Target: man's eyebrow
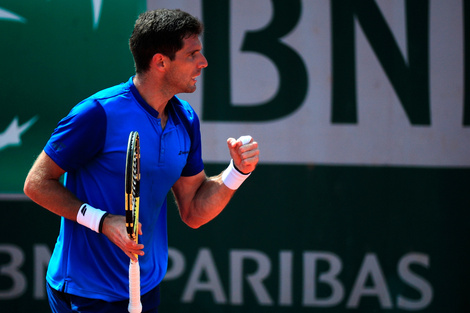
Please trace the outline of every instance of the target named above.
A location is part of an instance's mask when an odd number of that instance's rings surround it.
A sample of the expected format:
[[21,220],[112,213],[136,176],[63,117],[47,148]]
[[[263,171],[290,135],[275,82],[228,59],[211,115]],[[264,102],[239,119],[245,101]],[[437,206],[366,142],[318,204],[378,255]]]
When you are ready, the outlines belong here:
[[190,49],[188,53],[188,54],[192,54],[196,52],[199,52],[203,49],[201,48],[192,48],[194,49]]

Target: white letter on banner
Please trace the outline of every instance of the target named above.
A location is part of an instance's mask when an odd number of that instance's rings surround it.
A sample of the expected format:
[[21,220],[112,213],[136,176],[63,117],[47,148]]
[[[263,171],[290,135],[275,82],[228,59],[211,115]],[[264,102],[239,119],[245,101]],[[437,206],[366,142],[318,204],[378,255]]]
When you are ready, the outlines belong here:
[[[392,308],[392,305],[390,296],[385,279],[381,269],[377,258],[375,254],[371,253],[366,255],[355,283],[347,304],[347,308],[358,308],[360,299],[364,295],[372,296],[371,295],[377,296],[382,308]],[[366,284],[369,274],[373,282],[373,287],[367,287]]]
[[8,244],[0,245],[0,253],[5,253],[9,255],[11,260],[10,263],[0,266],[0,275],[9,277],[12,281],[12,287],[9,289],[0,291],[0,299],[3,300],[13,299],[21,296],[25,291],[27,287],[27,282],[25,276],[19,269],[24,263],[24,253],[20,248],[15,245]]
[[[182,302],[191,302],[194,300],[194,296],[197,291],[208,291],[213,293],[215,303],[222,304],[226,303],[226,297],[213,259],[209,249],[205,248],[200,250],[196,258],[195,264],[182,296]],[[204,273],[207,275],[207,283],[200,280]]]
[[255,261],[258,265],[258,270],[254,273],[246,276],[246,278],[255,294],[260,304],[265,305],[272,305],[273,302],[262,282],[271,272],[271,264],[269,259],[264,253],[256,251],[230,251],[231,273],[231,304],[243,304],[243,282],[242,278],[243,272],[243,262],[245,259]]
[[398,273],[400,277],[404,282],[408,283],[409,286],[414,287],[421,293],[422,297],[418,300],[411,300],[406,298],[399,295],[397,304],[399,308],[403,309],[412,310],[419,310],[423,309],[428,306],[431,302],[433,297],[433,293],[432,286],[428,282],[412,272],[410,268],[410,264],[417,263],[429,268],[429,256],[425,254],[417,253],[411,253],[402,257],[399,262],[398,269]]
[[[344,288],[340,281],[337,279],[337,275],[341,272],[342,266],[341,259],[332,253],[324,252],[305,252],[303,255],[303,271],[304,275],[303,288],[303,306],[322,307],[330,307],[338,304],[343,299],[344,293]],[[322,273],[319,276],[318,281],[327,284],[332,289],[332,293],[330,297],[321,299],[317,298],[317,287],[316,285],[317,269],[316,265],[319,260],[326,261],[330,267],[328,272]]]
[[184,256],[181,252],[174,248],[169,248],[168,251],[168,258],[172,261],[168,263],[171,264],[171,268],[168,269],[166,274],[164,278],[164,280],[171,280],[176,279],[181,276],[181,275],[184,271],[185,267],[185,260]]
[[34,286],[33,297],[37,300],[41,300],[46,298],[45,286],[46,286],[45,282],[45,278],[46,274],[45,274],[49,261],[51,257],[51,252],[49,248],[46,244],[38,244],[34,246]]
[[279,284],[279,304],[283,306],[291,306],[293,301],[292,297],[293,291],[293,268],[292,264],[293,260],[293,255],[292,251],[280,251],[280,264],[279,273],[280,277]]

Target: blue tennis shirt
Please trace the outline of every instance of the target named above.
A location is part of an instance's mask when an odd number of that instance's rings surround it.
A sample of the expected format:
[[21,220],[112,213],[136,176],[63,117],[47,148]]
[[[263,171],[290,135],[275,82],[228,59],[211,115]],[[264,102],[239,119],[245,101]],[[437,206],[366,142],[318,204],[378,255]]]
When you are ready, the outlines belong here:
[[[145,256],[139,257],[141,271],[141,294],[146,293],[160,283],[166,273],[168,258],[166,197],[174,183],[182,176],[193,176],[203,171],[199,119],[189,104],[175,96],[167,103],[168,120],[163,131],[157,111],[150,107],[139,94],[131,78],[127,82],[101,91],[79,103],[58,125],[43,150],[66,172],[64,185],[81,200],[112,214],[125,215],[125,166],[128,137],[131,131],[139,131],[141,150],[141,173],[140,218],[143,234],[138,241],[144,245]],[[75,222],[62,218],[60,232],[47,270],[47,282],[57,290],[84,297],[115,301],[128,299],[128,276],[129,258],[103,234],[99,234]]]

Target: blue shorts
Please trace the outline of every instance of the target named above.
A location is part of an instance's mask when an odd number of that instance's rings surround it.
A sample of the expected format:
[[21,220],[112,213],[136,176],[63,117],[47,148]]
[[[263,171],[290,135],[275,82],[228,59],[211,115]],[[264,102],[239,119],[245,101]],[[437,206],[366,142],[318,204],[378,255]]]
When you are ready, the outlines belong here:
[[[102,300],[86,298],[69,294],[55,290],[47,283],[47,291],[49,302],[52,312],[57,313],[89,312],[98,313],[128,313],[128,300],[113,302],[107,302]],[[159,285],[147,293],[141,296],[141,300],[143,308],[142,313],[158,313],[158,306],[160,302],[160,294]]]

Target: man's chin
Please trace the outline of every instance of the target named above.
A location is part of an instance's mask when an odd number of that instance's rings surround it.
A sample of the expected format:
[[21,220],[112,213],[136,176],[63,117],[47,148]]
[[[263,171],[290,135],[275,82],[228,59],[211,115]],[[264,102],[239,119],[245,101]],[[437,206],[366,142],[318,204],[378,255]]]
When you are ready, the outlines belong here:
[[187,89],[178,93],[178,94],[193,93],[195,92],[197,88],[195,87],[196,88],[188,89]]
[[197,88],[195,84],[194,86],[187,88],[187,90],[183,93],[191,93],[195,92]]

